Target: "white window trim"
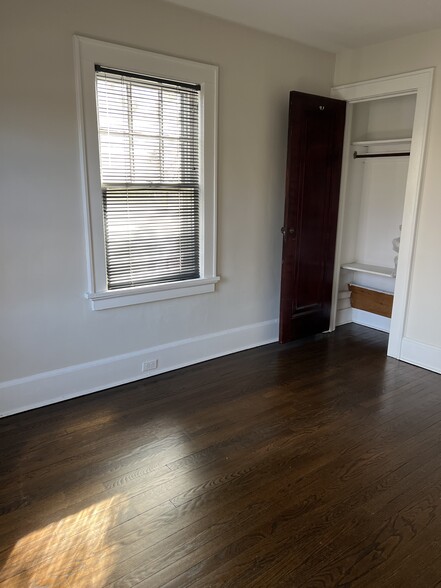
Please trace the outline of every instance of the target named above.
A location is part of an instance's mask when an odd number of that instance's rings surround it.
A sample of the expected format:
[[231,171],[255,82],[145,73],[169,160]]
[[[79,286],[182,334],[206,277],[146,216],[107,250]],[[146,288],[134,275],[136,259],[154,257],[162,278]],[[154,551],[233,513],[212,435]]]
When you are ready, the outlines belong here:
[[[216,276],[216,199],[217,125],[217,87],[218,67],[78,36],[74,36],[77,103],[83,195],[88,279],[88,291],[85,296],[91,301],[92,310],[98,310],[212,292],[220,278]],[[197,279],[116,290],[107,290],[105,255],[105,249],[99,157],[99,146],[95,86],[95,64],[130,72],[136,72],[167,79],[200,84],[201,88],[200,124],[201,128],[201,196],[200,241],[201,277]]]

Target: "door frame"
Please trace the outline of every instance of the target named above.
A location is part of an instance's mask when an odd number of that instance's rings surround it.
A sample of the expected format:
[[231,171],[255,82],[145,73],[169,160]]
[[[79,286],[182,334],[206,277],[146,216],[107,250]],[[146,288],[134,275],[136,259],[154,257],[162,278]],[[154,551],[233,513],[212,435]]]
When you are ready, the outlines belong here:
[[434,68],[421,70],[334,87],[331,91],[331,97],[348,101],[343,154],[342,176],[338,220],[330,332],[335,330],[340,272],[344,214],[347,191],[349,163],[351,154],[350,142],[353,107],[355,103],[405,95],[416,94],[416,100],[411,149],[405,195],[399,257],[387,354],[400,360],[406,321],[411,277],[412,273],[419,204],[421,189],[425,149],[430,109]]

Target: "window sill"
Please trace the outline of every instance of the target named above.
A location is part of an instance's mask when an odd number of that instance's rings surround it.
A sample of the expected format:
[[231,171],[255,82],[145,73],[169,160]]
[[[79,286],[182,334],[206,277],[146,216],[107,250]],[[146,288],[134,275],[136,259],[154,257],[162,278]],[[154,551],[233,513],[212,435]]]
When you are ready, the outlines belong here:
[[93,293],[87,293],[86,296],[90,301],[93,310],[100,310],[151,302],[213,292],[216,284],[221,278],[215,276],[211,278],[202,278],[177,282],[173,282],[148,286],[136,287],[128,289],[112,290]]

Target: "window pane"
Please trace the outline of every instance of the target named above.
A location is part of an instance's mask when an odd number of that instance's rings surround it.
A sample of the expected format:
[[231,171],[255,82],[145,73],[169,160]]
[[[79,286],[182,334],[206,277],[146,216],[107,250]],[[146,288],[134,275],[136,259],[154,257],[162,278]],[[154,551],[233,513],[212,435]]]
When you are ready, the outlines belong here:
[[101,178],[102,178],[108,288],[121,288],[147,284],[196,278],[200,276],[199,263],[199,88],[183,87],[176,83],[146,79],[105,71],[97,71],[97,104],[99,127]]
[[197,189],[187,188],[165,189],[133,188],[115,188],[107,188],[104,194],[104,211],[106,234],[107,271],[109,288],[121,288],[156,283],[190,279],[199,277],[199,249],[198,245],[199,223],[199,195]]

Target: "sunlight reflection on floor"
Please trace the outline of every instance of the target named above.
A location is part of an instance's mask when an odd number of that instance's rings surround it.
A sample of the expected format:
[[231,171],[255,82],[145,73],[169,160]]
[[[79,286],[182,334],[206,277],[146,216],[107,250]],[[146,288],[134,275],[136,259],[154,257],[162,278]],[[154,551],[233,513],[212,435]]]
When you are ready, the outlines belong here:
[[115,558],[115,546],[108,546],[106,542],[107,532],[115,524],[117,513],[112,505],[118,497],[113,497],[86,508],[79,512],[26,535],[16,543],[4,567],[0,573],[0,583],[6,579],[6,585],[11,588],[42,588],[72,586],[78,588],[103,586],[112,569]]

